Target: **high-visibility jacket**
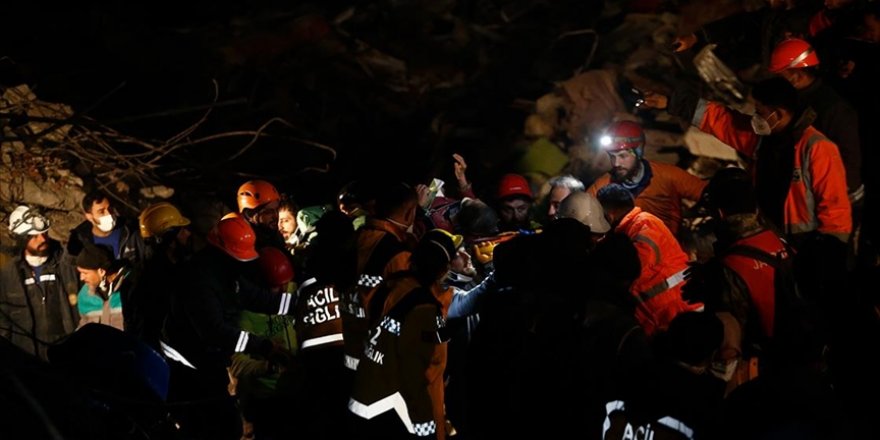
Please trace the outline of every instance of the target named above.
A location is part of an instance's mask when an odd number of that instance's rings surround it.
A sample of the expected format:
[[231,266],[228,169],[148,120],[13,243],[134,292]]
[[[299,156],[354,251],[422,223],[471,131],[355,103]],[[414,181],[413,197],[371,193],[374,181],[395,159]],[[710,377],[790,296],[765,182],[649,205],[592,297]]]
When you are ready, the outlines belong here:
[[605,404],[606,415],[602,429],[602,440],[635,439],[670,440],[693,440],[695,436],[693,428],[679,419],[667,415],[647,420],[643,417],[633,417],[628,414],[626,403],[622,400],[612,400]]
[[382,287],[388,289],[383,311],[365,344],[364,353],[358,367],[348,410],[361,418],[368,420],[393,410],[406,429],[417,437],[445,438],[445,421],[443,372],[446,364],[446,348],[445,313],[451,298],[451,290],[442,290],[433,285],[430,289],[422,286],[413,277],[398,277]]
[[[682,199],[698,201],[707,182],[685,171],[677,166],[649,161],[644,161],[650,168],[651,179],[646,188],[635,197],[635,205],[648,212],[660,218],[673,234],[677,233],[682,219]],[[598,178],[588,189],[588,193],[595,197],[601,188],[611,183],[611,175],[607,173]]]
[[[848,198],[845,169],[837,146],[812,126],[806,126],[794,148],[794,167],[791,184],[784,205],[784,229],[787,234],[794,234],[818,231],[835,237],[846,242],[852,230],[851,206]],[[747,121],[719,103],[700,101],[692,121],[703,131],[711,134],[732,147],[752,163],[756,160],[761,138],[752,131]]]
[[345,336],[345,366],[351,370],[356,370],[363,351],[363,345],[370,327],[369,306],[371,298],[380,284],[391,275],[409,269],[409,251],[406,237],[400,231],[398,227],[385,220],[371,219],[358,231],[357,241],[358,255],[357,270],[358,280],[355,287],[342,295],[342,314],[343,332]]
[[658,330],[665,329],[678,313],[700,309],[703,304],[690,304],[682,299],[681,288],[684,283],[684,272],[687,268],[688,258],[671,232],[658,217],[635,207],[617,224],[616,231],[629,236],[637,250],[641,266],[640,276],[633,282],[630,291],[637,300],[636,317],[649,336]]

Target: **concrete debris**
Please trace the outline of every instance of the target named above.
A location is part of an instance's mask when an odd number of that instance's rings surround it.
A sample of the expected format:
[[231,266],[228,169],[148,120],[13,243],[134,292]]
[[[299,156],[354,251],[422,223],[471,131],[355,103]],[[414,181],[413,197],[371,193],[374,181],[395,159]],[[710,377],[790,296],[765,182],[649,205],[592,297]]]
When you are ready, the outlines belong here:
[[154,186],[141,188],[139,192],[141,196],[147,199],[155,199],[153,198],[167,199],[171,198],[175,192],[173,188],[170,188],[163,185],[158,185]]
[[64,140],[72,126],[64,123],[44,121],[48,119],[63,121],[69,119],[74,113],[70,106],[62,104],[39,101],[28,85],[23,84],[6,89],[0,97],[0,107],[4,114],[27,116],[27,123],[17,127],[12,124],[5,124],[3,128],[3,145],[10,144],[18,151],[22,151],[25,147],[20,141],[6,141],[7,138],[16,139],[21,134],[33,135],[42,133],[44,141],[60,143]]

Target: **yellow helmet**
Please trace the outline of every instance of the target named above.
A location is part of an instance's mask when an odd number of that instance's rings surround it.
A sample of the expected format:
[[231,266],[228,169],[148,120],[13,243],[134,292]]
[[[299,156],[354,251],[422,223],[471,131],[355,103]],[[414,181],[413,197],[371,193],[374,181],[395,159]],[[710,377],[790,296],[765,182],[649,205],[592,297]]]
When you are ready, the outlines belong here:
[[456,249],[460,248],[463,242],[463,236],[451,233],[441,228],[437,228],[432,230],[434,232],[439,233],[447,237],[451,240],[453,245]]
[[143,238],[147,238],[162,235],[170,229],[176,227],[186,226],[190,224],[190,220],[182,215],[178,209],[173,205],[167,202],[160,202],[149,206],[142,211],[139,217],[139,223],[140,233]]

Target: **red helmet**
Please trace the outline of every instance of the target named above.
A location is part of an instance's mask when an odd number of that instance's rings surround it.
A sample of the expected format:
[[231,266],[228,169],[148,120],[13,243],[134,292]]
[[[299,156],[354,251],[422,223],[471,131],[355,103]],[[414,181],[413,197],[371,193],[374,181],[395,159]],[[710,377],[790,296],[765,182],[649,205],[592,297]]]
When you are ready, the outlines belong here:
[[286,254],[280,249],[273,247],[264,247],[259,252],[259,263],[264,280],[269,287],[282,287],[294,279],[294,275],[293,267],[290,260]]
[[259,207],[281,199],[280,195],[274,185],[264,180],[252,180],[241,185],[237,193],[237,198],[239,213],[246,209],[256,209]]
[[809,43],[803,40],[794,38],[785,40],[778,44],[774,49],[771,55],[769,70],[772,73],[777,73],[790,68],[803,68],[819,65],[819,59],[814,50]]
[[625,120],[613,122],[606,130],[600,140],[601,146],[608,151],[635,150],[636,154],[641,157],[645,143],[645,135],[639,123]]
[[525,177],[518,174],[505,174],[501,180],[498,188],[497,197],[498,199],[502,199],[513,196],[523,196],[532,199],[532,193],[528,182]]
[[240,261],[251,261],[255,259],[259,256],[255,248],[256,236],[251,226],[244,218],[238,217],[234,217],[221,220],[209,233],[207,237],[208,242],[222,250],[232,257]]

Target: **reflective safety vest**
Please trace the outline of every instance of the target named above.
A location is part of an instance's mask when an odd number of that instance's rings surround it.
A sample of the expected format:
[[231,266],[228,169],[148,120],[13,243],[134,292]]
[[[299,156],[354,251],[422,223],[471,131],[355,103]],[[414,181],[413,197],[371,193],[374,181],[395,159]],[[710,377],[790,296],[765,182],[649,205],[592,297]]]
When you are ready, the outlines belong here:
[[658,330],[665,329],[678,313],[700,309],[703,304],[690,304],[682,299],[681,289],[684,284],[684,272],[687,268],[688,258],[671,232],[658,217],[643,211],[639,207],[635,207],[618,224],[616,231],[627,235],[636,247],[641,265],[641,273],[631,286],[631,292],[638,302],[635,315],[649,337]]
[[[442,375],[438,382],[441,386],[439,402],[432,394],[432,381],[428,380],[437,348],[448,340],[442,315],[442,307],[430,290],[412,283],[402,283],[404,294],[380,319],[377,325],[371,329],[356,374],[355,382],[348,407],[351,412],[364,419],[369,420],[393,410],[409,433],[422,437],[436,437],[443,432],[443,426],[438,425],[437,409],[442,415]],[[394,292],[390,292],[389,299],[399,296]],[[439,404],[441,408],[434,408]]]
[[305,351],[319,347],[338,346],[343,346],[343,336],[339,292],[331,285],[319,283],[315,278],[310,278],[302,283],[297,292],[296,306],[295,311],[296,329],[300,350]]
[[[784,229],[787,234],[796,234],[816,231],[833,236],[846,243],[852,230],[851,207],[847,191],[846,175],[842,159],[836,145],[812,126],[808,125],[795,145],[794,167],[791,184],[784,205]],[[713,135],[739,152],[753,163],[756,159],[761,137],[755,134],[744,120],[721,104],[701,100],[694,115],[694,124],[704,131]]]
[[694,440],[694,430],[683,422],[671,416],[666,416],[648,421],[632,421],[627,415],[625,401],[615,400],[605,404],[606,412],[606,417],[603,424],[603,440],[634,440],[638,439],[655,440]]
[[351,370],[356,370],[363,351],[364,343],[371,325],[369,310],[373,295],[390,274],[408,269],[409,253],[395,235],[377,227],[375,219],[359,231],[358,243],[359,247],[358,279],[354,289],[342,294],[342,319],[345,338],[345,366]]
[[[768,264],[743,254],[733,252],[724,254],[723,264],[735,272],[746,284],[751,302],[760,321],[760,327],[764,336],[769,338],[773,336],[775,305],[775,269]],[[754,235],[736,241],[731,247],[748,246],[773,256],[779,256],[781,253],[783,258],[789,258],[785,245],[773,231],[765,230]]]

